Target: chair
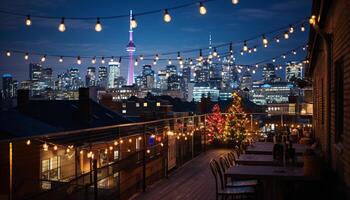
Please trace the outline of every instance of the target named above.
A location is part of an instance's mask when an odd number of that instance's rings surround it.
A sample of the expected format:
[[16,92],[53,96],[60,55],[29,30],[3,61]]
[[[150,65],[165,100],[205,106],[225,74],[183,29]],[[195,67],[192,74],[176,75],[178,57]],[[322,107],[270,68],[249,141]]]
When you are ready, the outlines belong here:
[[226,187],[224,183],[224,179],[223,174],[220,169],[220,167],[217,161],[213,159],[212,159],[209,164],[212,172],[215,179],[216,199],[217,200],[221,197],[225,199],[228,197],[231,197],[235,199],[243,199],[255,198],[255,191],[254,187]]

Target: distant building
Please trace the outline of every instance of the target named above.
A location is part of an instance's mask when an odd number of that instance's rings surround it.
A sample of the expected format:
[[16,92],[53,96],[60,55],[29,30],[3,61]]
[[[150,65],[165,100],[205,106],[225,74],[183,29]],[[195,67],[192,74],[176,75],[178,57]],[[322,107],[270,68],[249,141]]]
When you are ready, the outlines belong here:
[[116,88],[115,80],[119,77],[120,77],[120,63],[118,62],[112,61],[114,62],[109,62],[108,65],[108,88]]
[[155,75],[154,70],[153,70],[151,65],[144,65],[142,71],[142,76],[141,74],[142,80],[141,89],[151,90],[151,89],[155,88]]
[[285,76],[286,81],[290,81],[289,82],[294,78],[298,79],[302,79],[303,77],[303,68],[305,68],[303,63],[292,62],[288,62],[286,67],[285,70]]
[[259,105],[273,104],[280,103],[288,103],[289,101],[289,96],[293,95],[297,92],[294,90],[296,90],[295,86],[291,83],[287,82],[273,82],[269,83],[259,82],[254,82],[250,94],[251,97],[253,102]]
[[240,87],[241,90],[248,89],[250,91],[252,89],[253,83],[252,77],[250,73],[247,71],[246,71],[241,78]]
[[2,79],[2,91],[3,97],[1,97],[5,100],[8,100],[15,96],[15,90],[13,82],[13,79],[11,74],[3,74]]
[[272,63],[267,63],[263,68],[262,75],[263,81],[266,82],[271,82],[275,81],[276,78],[275,67]]
[[107,88],[108,84],[108,72],[107,67],[102,66],[98,68],[98,86],[105,88]]
[[166,70],[159,70],[158,72],[156,84],[156,88],[160,89],[161,90],[167,90],[168,86],[168,74]]
[[94,67],[88,67],[87,69],[87,73],[85,77],[85,84],[87,87],[92,86],[96,86],[97,83],[96,78],[96,68]]
[[196,102],[200,102],[202,97],[208,98],[209,96],[211,100],[212,101],[218,101],[219,95],[219,89],[215,88],[211,88],[210,84],[208,83],[204,83],[204,82],[202,83],[196,83],[193,87],[193,100]]

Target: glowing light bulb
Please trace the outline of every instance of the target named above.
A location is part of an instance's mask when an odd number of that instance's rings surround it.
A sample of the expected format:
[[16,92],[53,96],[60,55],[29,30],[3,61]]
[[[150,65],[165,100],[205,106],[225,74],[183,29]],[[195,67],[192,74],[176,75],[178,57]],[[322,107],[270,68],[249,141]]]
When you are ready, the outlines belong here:
[[315,25],[316,23],[316,16],[314,15],[312,15],[309,20],[309,22],[311,25]]
[[132,17],[130,24],[131,22],[131,27],[134,28],[138,27],[137,26],[137,22],[133,14]]
[[267,48],[268,46],[268,44],[264,44],[264,48]]
[[31,140],[27,140],[26,143],[28,145],[32,144],[31,143]]
[[301,31],[304,32],[305,31],[305,27],[303,23],[301,26]]
[[63,58],[62,55],[59,59],[59,62],[62,63],[63,62]]
[[289,27],[289,32],[292,33],[294,32],[294,28],[291,24]]
[[138,61],[139,60],[135,59],[135,63],[134,63],[136,67],[138,65]]
[[239,0],[232,0],[232,4],[234,4],[235,5],[239,3]]
[[46,60],[46,55],[45,55],[41,58],[41,62],[45,62]]
[[47,143],[44,143],[43,146],[43,150],[46,151],[48,150],[48,146]]
[[27,53],[25,53],[24,59],[27,60],[29,59],[29,54]]
[[275,62],[277,60],[273,59],[272,58],[272,62]]
[[61,22],[58,27],[58,29],[60,32],[64,32],[66,29],[64,22],[64,17],[63,19],[62,17]]
[[257,52],[257,48],[258,47],[254,46],[253,51],[256,52]]
[[255,70],[252,70],[252,73],[255,74]]
[[279,43],[280,41],[279,37],[276,37],[275,41],[276,39],[276,43]]
[[140,55],[140,60],[143,60],[144,59],[143,55]]
[[77,58],[77,64],[80,65],[81,63],[81,59],[79,55]]
[[248,51],[248,47],[246,41],[244,41],[243,51]]
[[97,21],[95,27],[95,31],[98,32],[102,31],[102,26],[100,22],[100,18],[97,18]]
[[172,63],[171,59],[168,60],[168,65],[171,65]]
[[154,65],[158,64],[157,63],[156,59],[154,59],[153,64]]
[[178,60],[181,59],[180,52],[178,52],[177,57]]
[[96,62],[96,57],[92,57],[94,58],[91,60],[92,65],[93,64],[97,63]]
[[291,52],[295,55],[296,55],[296,51],[294,50]]
[[218,54],[215,47],[214,46],[213,55],[215,57],[219,56],[218,55]]
[[164,17],[163,18],[166,23],[169,23],[171,21],[171,17],[167,9],[165,9],[164,12]]
[[286,55],[283,54],[282,57],[284,60],[286,57]]
[[158,61],[159,60],[159,56],[160,55],[156,54],[155,59],[156,60]]
[[28,15],[25,21],[26,26],[31,26],[32,24],[32,22],[30,16]]
[[105,62],[104,57],[101,58],[101,63],[104,64]]
[[243,57],[244,53],[243,51],[242,51],[240,51],[240,55],[242,55]]
[[183,65],[183,59],[180,59],[179,61],[179,65]]
[[53,149],[56,151],[58,148],[56,144]]
[[287,31],[286,33],[285,31],[284,36],[285,39],[289,39],[289,35]]
[[205,15],[207,12],[206,8],[205,7],[202,2],[200,2],[199,9],[199,11],[201,15]]
[[262,41],[265,46],[266,44],[267,46],[268,42],[267,38],[263,35]]

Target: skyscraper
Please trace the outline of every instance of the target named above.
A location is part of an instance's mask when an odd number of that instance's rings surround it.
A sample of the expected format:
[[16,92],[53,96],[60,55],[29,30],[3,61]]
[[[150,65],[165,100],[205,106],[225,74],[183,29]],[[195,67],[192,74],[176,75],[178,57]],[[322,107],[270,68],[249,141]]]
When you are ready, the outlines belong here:
[[95,86],[96,84],[96,68],[94,67],[88,67],[87,69],[87,73],[85,77],[85,84],[87,87],[91,86]]
[[107,88],[108,84],[108,71],[106,67],[102,66],[98,68],[98,84],[100,87]]
[[10,74],[3,74],[2,79],[2,87],[3,95],[3,99],[7,100],[11,98],[13,96],[12,89],[12,81],[13,83],[12,75]]
[[262,73],[262,77],[264,82],[271,82],[275,81],[276,77],[275,70],[275,66],[271,63],[267,63],[264,67]]
[[290,63],[287,63],[285,74],[286,77],[285,77],[287,81],[292,81],[290,80],[294,78],[301,79],[303,78],[302,69],[304,68],[304,64],[302,63],[292,62],[288,62]]
[[116,88],[115,80],[120,76],[120,63],[118,62],[112,61],[114,62],[109,62],[108,65],[108,88]]
[[126,51],[129,52],[129,63],[128,74],[127,85],[133,85],[134,81],[134,69],[133,56],[133,52],[137,51],[136,50],[136,47],[134,43],[133,42],[133,34],[132,21],[133,13],[132,15],[132,10],[130,10],[130,20],[129,25],[130,23],[129,36],[129,42],[127,46]]

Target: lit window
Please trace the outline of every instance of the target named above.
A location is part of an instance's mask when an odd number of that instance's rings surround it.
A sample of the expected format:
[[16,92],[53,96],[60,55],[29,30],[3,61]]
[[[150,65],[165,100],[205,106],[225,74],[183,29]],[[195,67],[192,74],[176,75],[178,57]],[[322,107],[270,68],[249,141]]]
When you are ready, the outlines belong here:
[[136,103],[136,107],[140,107],[140,103]]
[[126,103],[123,103],[122,106],[124,108],[126,108]]
[[147,101],[146,103],[145,101],[143,104],[144,107],[147,107],[148,105]]
[[157,102],[156,105],[158,107],[162,104],[159,102]]
[[122,110],[122,113],[125,114],[126,112],[126,110]]

